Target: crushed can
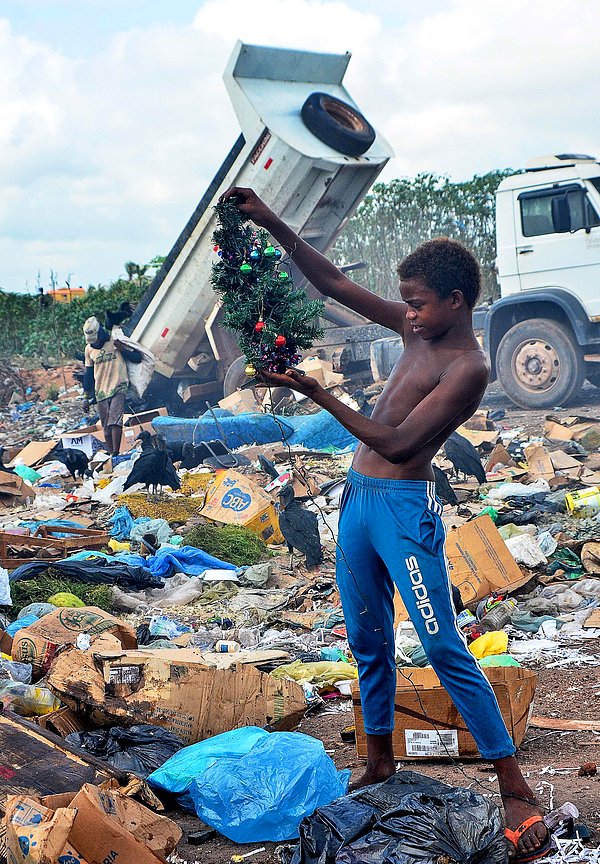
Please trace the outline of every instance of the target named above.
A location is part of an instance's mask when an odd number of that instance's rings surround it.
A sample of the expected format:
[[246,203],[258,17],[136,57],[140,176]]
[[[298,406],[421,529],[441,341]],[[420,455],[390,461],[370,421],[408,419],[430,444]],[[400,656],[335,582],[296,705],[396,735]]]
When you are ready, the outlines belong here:
[[565,502],[567,510],[573,516],[586,518],[596,516],[600,511],[600,487],[594,486],[587,489],[579,490],[565,495]]

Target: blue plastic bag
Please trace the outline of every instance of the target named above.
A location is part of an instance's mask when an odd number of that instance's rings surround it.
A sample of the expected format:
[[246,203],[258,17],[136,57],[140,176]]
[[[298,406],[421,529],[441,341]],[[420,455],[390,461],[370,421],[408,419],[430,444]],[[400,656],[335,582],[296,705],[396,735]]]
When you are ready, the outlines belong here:
[[270,734],[260,727],[243,727],[213,737],[184,748],[170,758],[147,778],[148,783],[153,787],[175,795],[179,806],[194,813],[194,803],[189,794],[190,787],[194,779],[201,776],[216,760],[225,757],[243,757],[259,741]]
[[302,733],[280,733],[274,732],[258,740],[245,755],[224,756],[216,760],[192,781],[190,790],[197,816],[232,841],[239,843],[270,841],[282,841],[298,838],[298,828],[304,818],[346,793],[350,775],[350,770],[338,771],[330,757],[325,752],[322,742]]

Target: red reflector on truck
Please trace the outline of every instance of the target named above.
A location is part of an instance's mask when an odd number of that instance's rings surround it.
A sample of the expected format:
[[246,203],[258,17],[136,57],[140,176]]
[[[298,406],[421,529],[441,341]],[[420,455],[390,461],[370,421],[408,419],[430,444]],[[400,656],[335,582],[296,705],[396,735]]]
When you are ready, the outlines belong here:
[[264,165],[264,170],[268,169],[271,165],[273,161],[273,159],[272,158],[268,158]]
[[165,328],[162,332],[161,334],[161,338],[165,338],[169,331],[169,328]]

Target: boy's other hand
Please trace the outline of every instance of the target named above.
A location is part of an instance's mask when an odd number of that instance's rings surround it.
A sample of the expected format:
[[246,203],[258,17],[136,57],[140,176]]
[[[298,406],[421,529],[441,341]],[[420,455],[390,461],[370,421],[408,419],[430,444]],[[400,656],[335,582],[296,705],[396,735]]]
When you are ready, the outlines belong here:
[[281,374],[268,372],[261,370],[257,377],[257,386],[286,387],[296,391],[310,398],[314,398],[322,388],[317,379],[309,376],[303,375],[295,369],[288,369],[285,373]]
[[258,225],[263,226],[268,219],[274,215],[270,209],[252,189],[241,187],[231,187],[218,199],[221,203],[226,201],[232,199],[240,211]]

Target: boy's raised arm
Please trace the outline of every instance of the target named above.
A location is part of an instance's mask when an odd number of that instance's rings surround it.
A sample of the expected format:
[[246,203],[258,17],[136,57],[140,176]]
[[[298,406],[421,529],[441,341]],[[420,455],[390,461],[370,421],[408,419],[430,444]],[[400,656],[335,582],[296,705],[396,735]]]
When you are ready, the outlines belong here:
[[315,288],[321,293],[352,309],[372,321],[402,333],[406,308],[404,303],[387,300],[366,289],[347,277],[328,259],[300,237],[288,226],[250,189],[239,187],[233,187],[223,194],[222,201],[234,198],[238,209],[258,225],[264,227],[286,250],[294,262]]

